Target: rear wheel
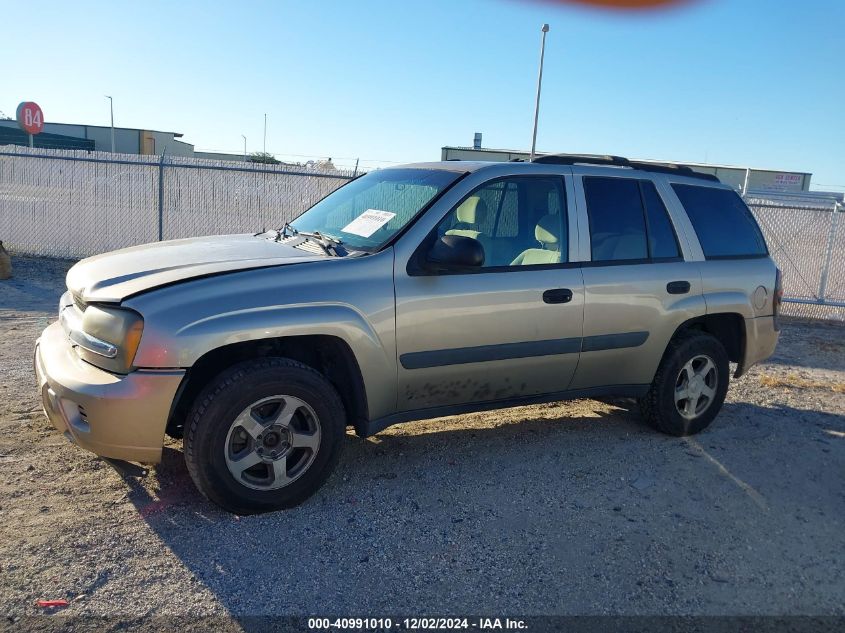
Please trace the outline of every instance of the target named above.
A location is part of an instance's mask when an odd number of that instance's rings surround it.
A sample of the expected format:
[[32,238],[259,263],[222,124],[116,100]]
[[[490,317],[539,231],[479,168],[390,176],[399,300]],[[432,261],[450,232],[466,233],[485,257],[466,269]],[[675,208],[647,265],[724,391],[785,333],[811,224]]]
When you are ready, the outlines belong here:
[[729,361],[724,346],[714,337],[701,331],[680,332],[669,344],[647,395],[639,400],[640,408],[645,419],[660,431],[677,436],[684,436],[698,433],[709,425],[718,413],[725,399],[729,382]]
[[185,456],[188,469],[197,487],[207,498],[228,510],[240,514],[270,511],[297,505],[314,493],[331,473],[339,457],[345,433],[345,415],[341,401],[334,387],[318,372],[298,362],[281,358],[247,361],[235,366],[220,375],[200,394],[189,415],[184,438]]

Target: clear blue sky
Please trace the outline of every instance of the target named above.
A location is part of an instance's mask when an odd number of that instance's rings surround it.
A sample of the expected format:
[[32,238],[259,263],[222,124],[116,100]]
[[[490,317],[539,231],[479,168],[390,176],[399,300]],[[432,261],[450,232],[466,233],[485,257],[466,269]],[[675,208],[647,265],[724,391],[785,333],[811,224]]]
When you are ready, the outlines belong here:
[[37,100],[50,121],[108,125],[108,94],[114,95],[116,125],[181,132],[199,149],[241,152],[244,133],[251,151],[260,151],[264,112],[268,113],[267,149],[281,156],[333,157],[337,162],[438,160],[441,145],[470,145],[474,131],[484,132],[484,146],[519,149],[529,147],[541,23],[550,22],[538,142],[538,150],[619,154],[637,157],[713,162],[813,172],[814,187],[845,190],[845,84],[843,45],[845,3],[841,0],[698,0],[676,10],[619,14],[539,0],[233,1],[7,2],[3,9],[3,76],[0,85],[0,110],[11,117],[19,100]]

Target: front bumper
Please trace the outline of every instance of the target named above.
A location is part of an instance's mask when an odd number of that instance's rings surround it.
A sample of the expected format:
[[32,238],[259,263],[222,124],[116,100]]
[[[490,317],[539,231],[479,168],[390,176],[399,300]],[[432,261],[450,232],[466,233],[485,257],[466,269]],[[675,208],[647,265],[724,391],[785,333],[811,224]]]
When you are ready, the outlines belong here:
[[184,370],[136,370],[124,376],[110,373],[95,367],[79,358],[59,324],[55,323],[45,329],[36,344],[35,355],[35,369],[45,413],[53,426],[76,444],[101,456],[131,461],[154,463],[160,461],[165,428],[175,394],[184,375]]

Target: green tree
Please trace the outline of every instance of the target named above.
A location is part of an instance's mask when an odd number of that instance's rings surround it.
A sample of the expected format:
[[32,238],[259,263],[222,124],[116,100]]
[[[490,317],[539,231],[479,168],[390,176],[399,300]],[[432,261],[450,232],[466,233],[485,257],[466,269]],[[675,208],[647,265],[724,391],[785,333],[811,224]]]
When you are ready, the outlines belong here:
[[276,159],[274,155],[270,153],[260,152],[256,152],[249,155],[249,161],[254,163],[273,164],[280,164],[280,160]]

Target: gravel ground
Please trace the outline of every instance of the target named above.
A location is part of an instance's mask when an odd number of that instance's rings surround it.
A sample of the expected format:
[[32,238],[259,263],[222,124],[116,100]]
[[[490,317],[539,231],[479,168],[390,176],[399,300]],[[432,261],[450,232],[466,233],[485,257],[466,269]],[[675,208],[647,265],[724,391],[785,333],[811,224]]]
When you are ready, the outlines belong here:
[[65,598],[71,603],[55,615],[192,615],[335,614],[339,615],[530,614],[845,614],[845,326],[788,322],[776,356],[732,385],[722,413],[708,431],[688,440],[663,436],[644,426],[628,401],[580,401],[445,418],[394,427],[366,441],[350,435],[339,468],[316,496],[294,511],[240,518],[220,511],[196,493],[184,466],[180,443],[169,441],[162,464],[150,469],[111,464],[68,444],[43,417],[32,370],[31,354],[36,336],[54,316],[69,261],[15,258],[15,279],[0,283],[0,613],[12,618],[45,612],[35,600]]

